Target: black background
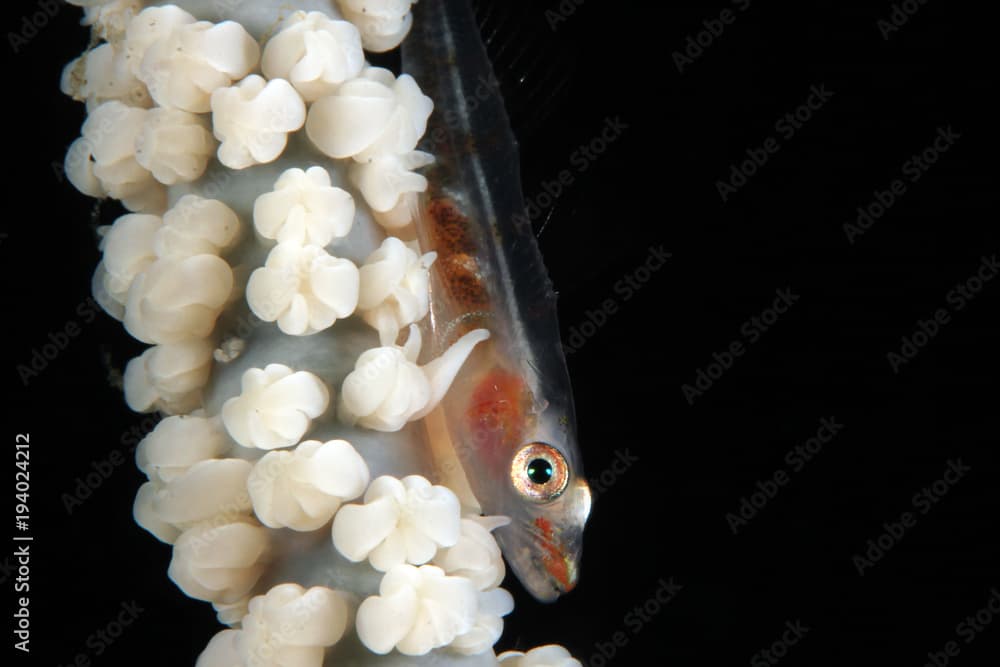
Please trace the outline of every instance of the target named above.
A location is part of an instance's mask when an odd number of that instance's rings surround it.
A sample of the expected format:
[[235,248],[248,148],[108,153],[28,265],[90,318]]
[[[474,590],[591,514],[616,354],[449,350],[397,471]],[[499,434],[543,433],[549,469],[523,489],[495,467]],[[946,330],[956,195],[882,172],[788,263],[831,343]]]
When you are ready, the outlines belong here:
[[[894,11],[888,2],[745,3],[567,2],[557,23],[558,2],[479,3],[522,151],[522,182],[531,202],[566,168],[574,180],[534,221],[559,302],[588,477],[610,479],[592,509],[580,587],[554,605],[539,605],[508,579],[518,601],[498,650],[561,642],[586,664],[769,664],[757,653],[781,638],[787,621],[810,628],[779,664],[923,665],[950,640],[959,642],[955,666],[1000,664],[1000,617],[967,644],[955,626],[985,606],[999,580],[996,393],[998,280],[991,281],[959,312],[945,296],[1000,248],[990,203],[996,177],[994,36],[982,11],[930,0],[885,40],[877,25]],[[135,436],[153,422],[126,409],[114,373],[142,349],[107,315],[86,321],[76,309],[86,300],[97,255],[94,227],[118,214],[109,204],[98,210],[54,172],[83,120],[83,107],[58,93],[60,67],[87,46],[77,8],[64,7],[15,53],[6,37],[5,214],[0,251],[7,393],[3,437],[32,433],[32,663],[68,665],[82,651],[96,664],[189,665],[217,628],[209,605],[185,598],[165,576],[170,550],[133,524],[130,503],[143,478],[130,461]],[[950,126],[961,138],[862,235],[849,244],[843,225],[901,174],[904,163]],[[834,418],[845,427],[734,535],[725,517],[779,470],[790,470],[783,457],[815,434],[822,417]],[[690,404],[680,390],[734,341],[748,342],[740,327],[772,304],[777,289],[790,289],[799,300]],[[781,148],[724,203],[715,184],[773,135]],[[25,387],[16,369],[70,321],[82,332]],[[116,450],[126,459],[83,504],[67,514],[61,495]],[[939,308],[948,308],[952,319],[896,373],[886,359]],[[860,577],[852,558],[909,509],[918,520]],[[87,639],[133,599],[144,609],[137,622],[98,657]],[[972,470],[924,515],[911,499],[959,459]],[[805,102],[813,85],[834,93],[790,139],[776,132],[775,123]],[[728,6],[735,18],[680,72],[672,58]],[[580,172],[573,152],[598,135],[610,117],[628,128]],[[683,589],[640,627],[629,613],[671,579]],[[673,256],[628,298],[621,285],[660,246]],[[5,32],[19,33],[38,3],[6,6]],[[574,336],[608,298],[617,309],[580,344]],[[618,451],[639,459],[622,474],[609,472]],[[12,597],[13,574],[3,571],[5,596]],[[604,659],[617,632],[625,645]]]

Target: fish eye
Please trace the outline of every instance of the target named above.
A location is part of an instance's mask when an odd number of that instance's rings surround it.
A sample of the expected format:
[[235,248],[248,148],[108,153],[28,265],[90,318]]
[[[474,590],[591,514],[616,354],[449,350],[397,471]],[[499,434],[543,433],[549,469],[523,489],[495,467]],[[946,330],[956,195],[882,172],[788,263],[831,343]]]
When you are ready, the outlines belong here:
[[534,502],[542,503],[550,501],[562,494],[569,482],[569,472],[565,457],[555,448],[542,442],[533,442],[521,448],[513,458],[510,472],[513,485],[522,496]]

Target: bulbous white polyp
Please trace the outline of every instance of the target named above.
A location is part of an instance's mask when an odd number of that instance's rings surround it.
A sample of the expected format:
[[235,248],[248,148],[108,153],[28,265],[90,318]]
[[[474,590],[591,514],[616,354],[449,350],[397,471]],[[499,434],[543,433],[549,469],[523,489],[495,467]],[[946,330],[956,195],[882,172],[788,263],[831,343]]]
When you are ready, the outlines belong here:
[[[212,605],[217,612],[216,617],[221,624],[231,626],[235,626],[239,624],[248,612],[249,596],[245,596],[236,602],[228,603],[213,602]],[[238,667],[239,663],[235,663]]]
[[344,594],[318,585],[307,590],[295,583],[274,586],[264,595],[255,597],[249,602],[248,611],[240,630],[224,630],[216,634],[199,657],[196,666],[207,667],[320,667],[323,661],[325,648],[338,642],[347,628],[349,612],[348,602]]
[[514,600],[508,591],[500,588],[495,588],[488,591],[480,592],[477,597],[477,612],[471,629],[453,640],[449,646],[451,650],[464,655],[477,655],[489,650],[502,636],[504,624],[503,617],[512,612],[514,607]]
[[424,417],[439,404],[466,359],[476,345],[490,336],[486,329],[476,329],[466,334],[454,343],[440,356],[421,367],[414,363],[420,351],[421,341],[419,329],[411,324],[408,338],[404,346],[386,346],[370,349],[360,355],[352,372],[347,375],[342,386],[338,407],[338,416],[344,423],[357,424],[370,429],[388,432],[398,431],[408,422]]
[[337,0],[338,6],[345,17],[356,25],[361,33],[365,49],[374,52],[382,52],[390,50],[399,45],[409,32],[412,25],[412,15],[409,8],[418,0]]
[[381,344],[387,346],[394,344],[401,329],[424,318],[429,311],[429,269],[436,258],[436,253],[430,252],[420,256],[397,238],[389,236],[383,241],[380,247],[367,257],[359,271],[360,285],[358,308],[364,320],[379,332]]
[[323,167],[315,166],[305,171],[297,168],[287,169],[277,180],[272,191],[260,195],[254,203],[253,215],[255,228],[265,238],[305,245],[325,246],[335,239],[346,237],[353,225],[355,207],[353,199],[345,190],[332,186],[329,174]]
[[95,290],[95,297],[105,310],[117,319],[122,320],[129,289],[135,277],[157,259],[154,247],[156,234],[162,228],[162,221],[158,216],[142,214],[128,214],[118,218],[112,225],[99,227],[97,232],[103,236],[100,246],[104,256],[95,273],[95,287],[101,287],[101,295]]
[[382,476],[373,481],[365,494],[362,505],[353,504],[342,506],[335,516],[332,528],[332,539],[337,550],[354,563],[367,559],[376,570],[386,571],[402,563],[418,565],[429,562],[440,547],[454,546],[458,542],[460,531],[460,506],[457,496],[445,486],[432,486],[428,479],[413,474],[400,480],[390,476]]
[[247,480],[253,465],[244,459],[211,459],[196,463],[183,473],[165,484],[148,482],[155,485],[156,491],[152,504],[153,511],[164,521],[183,528],[219,515],[234,514],[249,514],[252,504],[247,489]]
[[180,198],[163,216],[163,225],[154,238],[154,248],[159,258],[182,259],[199,255],[217,255],[232,246],[238,238],[240,227],[239,219],[231,209],[219,200],[207,199],[191,193]]
[[301,442],[293,451],[273,451],[268,453],[255,464],[247,482],[255,513],[264,525],[274,528],[288,527],[300,531],[316,530],[330,520],[343,502],[360,496],[368,485],[370,474],[365,461],[349,443],[343,440],[332,440],[325,443],[314,441]]
[[164,542],[172,542],[180,532],[198,523],[214,519],[224,521],[229,517],[240,515],[249,515],[252,506],[247,490],[247,479],[251,469],[251,463],[241,459],[210,459],[196,463],[166,483],[156,480],[149,481],[140,488],[133,509],[136,521]]
[[313,143],[324,153],[335,158],[353,157],[357,162],[364,162],[380,155],[404,154],[414,150],[417,143],[426,130],[426,124],[433,107],[433,102],[421,92],[413,78],[405,74],[396,79],[390,71],[381,68],[367,67],[360,76],[344,83],[332,94],[315,101],[311,106],[306,124],[306,132]]
[[334,91],[339,84],[358,75],[364,66],[364,54],[362,50],[361,35],[353,24],[347,21],[334,20],[320,12],[307,12],[300,11],[292,14],[285,22],[280,32],[270,39],[265,46],[261,63],[263,74],[270,79],[280,78],[290,81],[308,103]]
[[99,105],[86,119],[81,129],[82,136],[69,147],[64,164],[67,177],[82,193],[94,196],[110,196],[120,200],[131,211],[159,213],[166,207],[166,191],[153,175],[136,161],[135,144],[148,114],[149,110],[128,106],[114,99]]
[[192,113],[176,109],[157,108],[149,110],[140,133],[135,138],[135,158],[139,165],[150,171],[157,180],[166,185],[191,182],[197,179],[204,173],[207,163],[215,149],[215,143],[206,120]]
[[259,75],[250,75],[232,87],[220,88],[212,92],[211,103],[214,135],[222,142],[218,150],[218,158],[222,164],[232,169],[241,169],[257,164],[267,163],[276,159],[285,148],[288,133],[301,129],[306,117],[305,103],[293,87],[285,79],[275,79],[267,82]]
[[173,554],[167,574],[188,597],[215,602],[230,603],[238,601],[251,591],[266,566],[270,548],[268,531],[250,517],[233,515],[199,523],[181,533],[174,543]]
[[120,320],[124,319],[129,290],[137,277],[153,265],[157,259],[181,260],[199,255],[214,255],[229,247],[235,240],[239,231],[239,221],[234,212],[221,202],[202,198],[196,195],[185,195],[162,217],[143,214],[130,214],[119,217],[111,226],[99,227],[98,232],[103,236],[100,248],[104,255],[95,272],[93,286],[94,298],[110,315]]
[[126,32],[125,47],[127,53],[129,65],[135,75],[139,77],[145,56],[156,41],[165,41],[183,26],[195,23],[196,19],[189,13],[174,5],[166,5],[159,7],[149,7],[143,10],[129,22]]
[[226,401],[222,410],[222,419],[230,436],[242,446],[263,449],[272,449],[291,446],[298,443],[311,426],[311,421],[324,413],[329,405],[330,398],[329,391],[320,379],[311,373],[304,371],[295,372],[289,367],[279,364],[270,364],[264,369],[251,368],[243,374],[241,394]]
[[148,482],[142,485],[137,492],[133,505],[133,518],[138,525],[149,532],[160,541],[169,544],[174,544],[181,531],[177,527],[161,518],[152,507],[158,487],[156,483]]
[[225,629],[214,635],[198,657],[196,661],[195,667],[247,667],[240,654],[237,643],[241,634],[241,630],[231,629]]
[[447,645],[473,628],[477,611],[477,593],[471,582],[463,578],[446,576],[442,570],[433,566],[414,567],[410,565],[397,565],[383,577],[378,594],[363,601],[358,609],[356,623],[357,633],[363,644],[375,653],[386,654],[394,648],[406,655],[424,655],[433,649]]
[[440,549],[431,562],[441,568],[449,575],[460,576],[470,579],[480,591],[489,591],[499,586],[505,575],[505,567],[500,548],[490,531],[510,523],[509,517],[495,516],[486,517],[471,516],[461,519],[459,540],[452,546]]
[[422,369],[406,356],[401,348],[394,346],[385,346],[365,351],[360,355],[352,372],[346,377],[341,390],[338,412],[340,419],[349,424],[358,424],[370,429],[391,432],[399,430],[425,408],[431,400],[430,383]]
[[179,343],[160,345],[148,349],[141,355],[128,362],[124,375],[124,391],[127,404],[135,412],[147,412],[159,410],[168,414],[187,413],[201,406],[202,389],[209,379],[212,361],[212,345],[209,340],[195,339]]
[[344,593],[320,586],[305,589],[301,586],[289,583],[272,587],[266,595],[253,598],[250,602],[248,616],[243,620],[241,634],[236,643],[245,664],[263,667],[318,667],[323,663],[324,649],[338,642],[347,628],[349,609]]
[[428,184],[426,178],[412,170],[434,163],[434,157],[428,153],[413,151],[401,155],[386,155],[374,157],[368,162],[352,165],[349,169],[349,178],[362,193],[366,201],[372,209],[375,220],[388,230],[404,227],[413,222],[417,208],[415,194],[426,191]]
[[193,16],[173,6],[146,8],[129,23],[126,35],[126,47],[134,74],[146,84],[152,97],[160,106],[198,113],[210,111],[210,95],[217,89],[226,86],[250,73],[259,60],[259,45],[240,24],[230,21],[214,24],[207,21],[195,21]]
[[152,482],[169,483],[197,463],[222,456],[232,447],[219,418],[196,415],[171,416],[161,420],[151,432],[142,439],[136,449],[136,465]]
[[88,113],[104,102],[116,100],[130,106],[144,108],[152,107],[152,100],[145,85],[135,77],[131,70],[123,47],[105,43],[94,48],[67,64],[63,71],[61,81],[61,89],[63,93],[78,101],[85,101]]
[[214,255],[203,254],[183,259],[159,259],[151,264],[133,280],[125,307],[124,325],[131,335],[141,341],[154,344],[175,343],[194,338],[204,338],[210,334],[220,313],[227,302],[233,287],[232,271],[225,261]]
[[582,667],[582,663],[572,657],[566,649],[558,645],[546,645],[531,650],[526,653],[515,651],[510,651],[503,653],[498,656],[499,663],[507,667]]
[[322,248],[314,245],[301,246],[293,242],[285,242],[277,245],[269,254],[264,267],[255,270],[248,282],[246,290],[247,301],[254,314],[264,321],[276,321],[282,332],[292,335],[308,335],[330,328],[336,320],[351,315],[357,304],[359,289],[359,271],[350,260],[333,257]]
[[92,26],[95,35],[112,42],[120,41],[124,36],[126,29],[132,18],[142,10],[142,0],[67,0],[69,4],[84,7],[84,17],[81,24]]

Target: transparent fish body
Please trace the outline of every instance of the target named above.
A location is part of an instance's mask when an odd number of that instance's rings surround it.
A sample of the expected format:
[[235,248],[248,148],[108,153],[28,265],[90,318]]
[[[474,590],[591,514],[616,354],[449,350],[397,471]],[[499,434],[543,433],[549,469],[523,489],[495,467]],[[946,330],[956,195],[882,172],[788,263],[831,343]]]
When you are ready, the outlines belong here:
[[[516,145],[493,73],[469,4],[461,0],[423,0],[411,34],[403,46],[403,69],[413,75],[437,104],[420,148],[434,154],[437,162],[425,172],[431,186],[421,199],[416,228],[422,251],[437,252],[431,280],[431,314],[426,324],[434,339],[437,353],[469,330],[482,327],[491,331],[491,338],[473,352],[437,413],[428,419],[428,427],[442,473],[463,472],[469,490],[484,513],[510,516],[511,524],[496,531],[506,558],[528,591],[545,602],[574,587],[577,579],[583,528],[591,506],[576,435],[572,395],[556,317],[556,299],[524,208]],[[525,474],[517,453],[533,442],[557,449],[565,466],[565,488],[555,498],[531,499],[518,487]],[[443,463],[453,453],[455,464]],[[451,451],[440,444],[447,439]]]

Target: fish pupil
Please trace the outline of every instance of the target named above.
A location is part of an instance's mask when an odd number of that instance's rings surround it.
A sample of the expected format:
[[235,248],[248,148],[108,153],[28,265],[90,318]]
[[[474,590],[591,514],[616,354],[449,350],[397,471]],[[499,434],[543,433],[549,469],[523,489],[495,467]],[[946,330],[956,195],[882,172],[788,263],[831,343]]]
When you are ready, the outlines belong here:
[[526,469],[528,478],[534,483],[539,485],[547,483],[553,477],[553,469],[551,463],[544,459],[539,458],[530,461]]

